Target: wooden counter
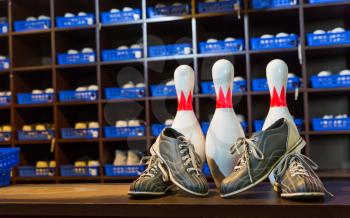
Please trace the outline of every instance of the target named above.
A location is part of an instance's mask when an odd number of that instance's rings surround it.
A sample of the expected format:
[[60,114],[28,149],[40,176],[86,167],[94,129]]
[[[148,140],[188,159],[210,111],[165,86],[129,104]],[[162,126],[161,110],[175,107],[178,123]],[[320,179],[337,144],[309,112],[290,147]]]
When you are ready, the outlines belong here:
[[24,217],[28,216],[41,217],[60,217],[64,216],[77,217],[102,217],[106,216],[115,217],[205,217],[264,218],[271,217],[287,218],[291,217],[296,218],[313,218],[350,217],[350,181],[330,181],[325,183],[327,187],[335,196],[334,198],[327,196],[324,200],[312,201],[294,201],[281,199],[272,189],[268,183],[264,183],[251,190],[231,199],[224,199],[220,198],[216,190],[212,189],[208,198],[196,198],[188,195],[182,192],[162,197],[156,198],[130,199],[127,193],[129,187],[128,184],[57,184],[15,185],[0,189],[0,217]]

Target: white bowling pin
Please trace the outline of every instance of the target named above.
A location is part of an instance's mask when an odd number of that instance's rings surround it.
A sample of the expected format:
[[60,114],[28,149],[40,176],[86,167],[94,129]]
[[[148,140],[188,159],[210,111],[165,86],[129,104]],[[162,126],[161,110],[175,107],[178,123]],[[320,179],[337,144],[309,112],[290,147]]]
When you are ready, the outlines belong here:
[[190,66],[186,65],[181,65],[175,70],[174,75],[175,86],[177,94],[178,104],[177,112],[173,122],[172,127],[176,130],[185,135],[186,138],[191,141],[195,148],[195,150],[201,158],[203,164],[205,160],[205,141],[203,133],[195,114],[194,113],[192,104],[193,98],[194,83],[195,79],[194,72]]
[[[195,78],[193,69],[189,66],[185,65],[181,65],[175,70],[174,75],[175,88],[176,88],[178,104],[177,112],[171,127],[183,134],[194,145],[196,153],[199,155],[202,161],[202,165],[204,163],[206,158],[205,153],[205,139],[201,128],[195,114],[193,110],[193,98],[194,82]],[[159,149],[159,136],[156,141],[152,146],[151,153],[152,155],[157,154],[153,151]]]
[[223,59],[218,61],[213,65],[212,74],[216,95],[216,108],[207,133],[205,147],[207,160],[214,180],[217,187],[219,187],[222,180],[230,174],[233,170],[238,157],[235,156],[230,153],[230,148],[236,141],[238,137],[244,137],[244,132],[237,118],[232,105],[232,96],[234,73],[233,65],[228,61]]

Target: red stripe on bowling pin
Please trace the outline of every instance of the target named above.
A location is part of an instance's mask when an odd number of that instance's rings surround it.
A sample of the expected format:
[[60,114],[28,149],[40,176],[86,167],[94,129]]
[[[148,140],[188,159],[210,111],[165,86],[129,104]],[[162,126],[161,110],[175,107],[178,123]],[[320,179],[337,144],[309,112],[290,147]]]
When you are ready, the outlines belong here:
[[181,91],[180,98],[179,100],[178,98],[178,106],[177,110],[180,111],[191,111],[193,110],[192,99],[192,91],[190,91],[188,97],[187,96],[187,100],[183,91]]
[[285,107],[287,106],[286,99],[286,95],[284,86],[283,85],[281,91],[279,95],[278,94],[276,90],[276,87],[273,87],[273,90],[270,102],[270,107]]
[[216,102],[216,108],[233,108],[232,99],[232,95],[231,88],[229,87],[226,94],[226,97],[225,97],[221,86],[220,85],[219,91]]

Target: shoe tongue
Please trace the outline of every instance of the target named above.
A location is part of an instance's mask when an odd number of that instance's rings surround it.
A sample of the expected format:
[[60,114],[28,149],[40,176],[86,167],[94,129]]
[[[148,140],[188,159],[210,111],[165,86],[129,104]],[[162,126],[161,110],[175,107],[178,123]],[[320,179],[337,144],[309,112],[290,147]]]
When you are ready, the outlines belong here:
[[184,137],[184,135],[172,128],[168,128],[170,127],[166,128],[163,130],[161,135],[164,136],[175,139],[177,139],[178,137],[182,137],[180,136]]

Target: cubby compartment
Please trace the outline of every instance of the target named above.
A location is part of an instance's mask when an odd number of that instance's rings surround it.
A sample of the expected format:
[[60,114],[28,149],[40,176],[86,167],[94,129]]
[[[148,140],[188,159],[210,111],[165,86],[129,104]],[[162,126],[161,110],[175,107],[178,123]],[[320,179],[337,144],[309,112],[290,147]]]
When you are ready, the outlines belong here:
[[[9,70],[10,66],[9,49],[8,38],[6,37],[0,37],[0,57],[1,55],[0,64],[0,71]],[[0,24],[1,25],[1,22]],[[1,26],[0,27],[1,29]]]
[[9,19],[8,12],[8,1],[1,1],[0,4],[0,12],[1,16],[0,25],[0,35],[3,34],[7,34],[9,31],[9,24],[8,17]]
[[159,135],[163,128],[167,126],[171,126],[171,124],[176,115],[178,103],[176,99],[169,99],[167,100],[154,100],[150,102],[150,114],[151,130],[152,136],[156,137]]
[[[147,41],[148,45],[148,57],[162,57],[167,56],[188,55],[192,53],[192,26],[190,20],[180,20],[176,21],[172,21],[170,26],[170,22],[150,23],[147,25],[148,37]],[[167,33],[172,32],[172,35]],[[172,31],[176,29],[178,31]]]
[[[113,27],[106,27],[102,29],[101,34],[101,58],[103,62],[122,61],[135,59],[139,59],[143,57],[143,50],[142,29],[142,25],[136,24],[138,25],[129,25]],[[134,33],[131,37],[129,32],[133,32]]]
[[11,111],[9,110],[2,110],[0,114],[0,143],[7,143],[11,141],[12,137],[12,129],[13,131],[11,124]]
[[319,166],[319,170],[350,170],[350,153],[349,149],[350,137],[349,135],[315,135],[310,137],[310,155],[311,159],[315,161]]
[[41,34],[29,35],[31,36],[23,35],[17,35],[13,37],[13,52],[14,50],[13,59],[13,67],[20,67],[43,66],[52,65],[51,46],[51,37],[50,33],[39,33]]
[[101,21],[102,23],[107,25],[112,24],[116,24],[126,22],[130,22],[137,21],[141,19],[142,19],[142,1],[140,0],[131,2],[126,0],[117,1],[111,0],[107,0],[103,1],[99,1],[99,5],[101,17]]
[[[244,29],[243,20],[238,18],[234,16],[221,16],[216,19],[208,18],[204,18],[198,19],[197,24],[197,33],[198,49],[198,53],[227,53],[243,51],[245,46],[244,37]],[[236,28],[222,28],[222,26],[232,26],[232,24]],[[217,25],[219,21],[221,25]]]
[[179,16],[183,16],[191,14],[191,1],[189,0],[176,1],[172,0],[166,0],[159,3],[159,1],[151,0],[147,2],[147,17],[150,18],[170,17]]

